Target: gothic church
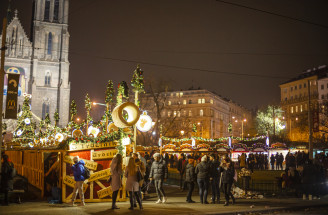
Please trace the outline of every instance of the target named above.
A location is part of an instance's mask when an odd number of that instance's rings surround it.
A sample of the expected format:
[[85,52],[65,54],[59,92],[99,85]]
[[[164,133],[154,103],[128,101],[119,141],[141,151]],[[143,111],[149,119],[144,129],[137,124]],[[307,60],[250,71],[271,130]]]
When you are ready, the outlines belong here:
[[[69,0],[33,0],[33,19],[31,29],[31,36],[29,39],[24,30],[18,17],[18,11],[15,11],[14,16],[8,20],[6,43],[5,73],[20,73],[20,79],[18,97],[18,104],[22,105],[25,95],[31,95],[31,111],[40,119],[44,118],[47,112],[49,113],[52,123],[54,114],[57,108],[60,116],[59,126],[66,126],[69,118],[70,89],[69,74],[69,64],[68,55],[69,47],[68,16]],[[7,80],[5,76],[4,89],[4,103],[6,100]]]

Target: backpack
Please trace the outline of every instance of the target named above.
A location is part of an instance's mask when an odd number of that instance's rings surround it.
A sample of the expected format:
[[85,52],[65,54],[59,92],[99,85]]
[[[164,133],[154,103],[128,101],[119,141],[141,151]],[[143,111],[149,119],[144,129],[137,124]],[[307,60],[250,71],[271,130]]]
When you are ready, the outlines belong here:
[[90,178],[90,170],[88,168],[84,166],[84,171],[82,175],[83,176],[85,180]]

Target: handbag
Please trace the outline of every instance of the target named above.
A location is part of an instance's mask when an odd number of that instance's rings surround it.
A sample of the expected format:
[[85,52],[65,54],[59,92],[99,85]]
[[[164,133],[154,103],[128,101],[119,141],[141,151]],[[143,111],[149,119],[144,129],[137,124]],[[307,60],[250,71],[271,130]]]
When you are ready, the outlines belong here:
[[139,182],[144,179],[144,178],[138,166],[137,175],[137,181]]

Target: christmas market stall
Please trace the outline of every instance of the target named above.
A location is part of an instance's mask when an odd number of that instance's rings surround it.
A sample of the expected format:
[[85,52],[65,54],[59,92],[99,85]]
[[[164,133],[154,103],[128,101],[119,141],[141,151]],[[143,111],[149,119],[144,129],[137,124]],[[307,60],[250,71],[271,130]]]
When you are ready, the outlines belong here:
[[[136,146],[135,138],[136,130],[136,124],[138,123],[145,127],[139,120],[141,114],[138,105],[138,93],[143,92],[143,73],[138,66],[134,73],[131,84],[135,93],[135,103],[129,102],[128,89],[126,82],[122,81],[118,86],[116,101],[114,105],[114,90],[112,80],[108,82],[105,99],[106,105],[106,110],[104,115],[99,122],[95,122],[90,115],[92,104],[88,93],[85,98],[86,119],[83,122],[77,123],[77,108],[74,100],[72,100],[70,110],[70,121],[66,128],[59,128],[57,125],[59,121],[59,115],[56,110],[54,117],[55,123],[51,125],[49,114],[46,114],[45,119],[37,119],[40,121],[38,126],[33,120],[29,98],[25,97],[22,112],[18,113],[17,127],[13,133],[13,140],[5,145],[6,155],[7,153],[17,169],[17,173],[27,178],[29,183],[40,189],[42,197],[48,192],[48,184],[50,187],[58,187],[62,193],[61,197],[63,202],[70,202],[75,182],[71,168],[74,163],[72,159],[76,156],[85,161],[85,167],[90,170],[90,178],[84,181],[83,191],[85,194],[85,202],[102,202],[111,201],[112,190],[110,185],[107,181],[111,174],[110,169],[110,163],[114,156],[119,153],[126,157],[129,150],[135,152],[144,149]],[[123,178],[123,185],[119,191],[118,200],[123,202],[126,198],[125,185],[125,178]],[[111,112],[111,106],[115,107]]]
[[280,153],[285,157],[287,154],[289,150],[288,149],[288,148],[285,143],[281,143],[279,142],[277,143],[273,143],[270,148],[269,151],[269,156],[270,158],[272,154],[276,155],[277,153],[281,154]]
[[268,154],[268,146],[265,144],[258,142],[260,143],[254,143],[250,149],[252,153],[259,153]]
[[215,148],[216,151],[220,154],[229,154],[231,149],[228,144],[223,143],[220,143],[216,144],[214,148]]
[[249,151],[249,150],[246,144],[240,143],[235,143],[237,144],[233,144],[233,149],[231,155],[231,157],[232,161],[237,162],[238,160],[238,156],[239,156],[243,153],[245,153],[248,157]]

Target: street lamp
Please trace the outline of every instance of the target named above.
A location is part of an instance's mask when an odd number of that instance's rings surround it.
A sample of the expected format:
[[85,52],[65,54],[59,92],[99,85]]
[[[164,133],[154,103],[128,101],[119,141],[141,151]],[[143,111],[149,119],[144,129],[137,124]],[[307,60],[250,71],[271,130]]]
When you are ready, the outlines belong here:
[[96,105],[106,106],[106,104],[94,102],[91,104]]
[[201,122],[198,122],[197,125],[201,126],[201,136],[203,139],[203,126]]
[[247,121],[245,118],[243,121],[242,119],[242,141],[243,139],[243,123]]
[[185,130],[181,130],[180,132],[182,136],[183,136],[185,132],[183,131]]

